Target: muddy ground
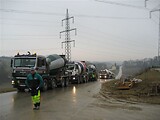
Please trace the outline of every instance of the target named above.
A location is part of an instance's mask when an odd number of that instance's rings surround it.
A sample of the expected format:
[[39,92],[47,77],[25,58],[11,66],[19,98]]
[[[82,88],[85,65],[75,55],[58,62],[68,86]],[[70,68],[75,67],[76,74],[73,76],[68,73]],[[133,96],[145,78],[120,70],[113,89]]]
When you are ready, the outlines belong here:
[[[107,99],[110,98],[120,100],[125,100],[135,102],[149,103],[154,104],[160,104],[160,93],[159,88],[154,85],[160,85],[160,72],[152,69],[147,71],[135,77],[142,80],[143,81],[139,83],[135,83],[131,89],[127,90],[121,90],[117,89],[117,83],[121,80],[114,80],[107,82],[105,82],[103,83],[99,94],[105,98]],[[157,88],[157,92],[156,90]]]

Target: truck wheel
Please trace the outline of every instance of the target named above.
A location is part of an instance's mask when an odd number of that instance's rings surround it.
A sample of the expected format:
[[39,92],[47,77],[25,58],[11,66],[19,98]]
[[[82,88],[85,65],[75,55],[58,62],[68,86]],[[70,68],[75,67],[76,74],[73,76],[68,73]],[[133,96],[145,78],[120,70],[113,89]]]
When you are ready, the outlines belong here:
[[77,77],[77,84],[80,84],[80,77]]
[[89,82],[89,78],[87,76],[86,80],[87,84]]
[[87,77],[86,76],[82,79],[84,79],[83,82],[83,83],[87,83]]
[[48,87],[47,80],[45,78],[44,81],[43,90],[44,92],[47,91]]
[[51,84],[51,89],[53,89],[53,88],[57,87],[54,79],[52,79]]
[[61,85],[61,87],[64,87],[65,85],[65,80],[62,80]]
[[65,86],[66,88],[69,84],[69,83],[68,79],[65,79]]
[[81,76],[79,77],[80,83],[80,84],[83,83],[83,77]]
[[24,92],[24,89],[20,88],[17,88],[17,92]]

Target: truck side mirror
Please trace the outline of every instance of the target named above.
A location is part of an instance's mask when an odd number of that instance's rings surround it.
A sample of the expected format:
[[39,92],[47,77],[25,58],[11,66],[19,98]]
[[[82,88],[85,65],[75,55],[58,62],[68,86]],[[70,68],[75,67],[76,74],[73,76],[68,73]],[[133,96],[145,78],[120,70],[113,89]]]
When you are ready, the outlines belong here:
[[10,67],[14,66],[13,65],[13,59],[11,59],[11,62]]
[[87,67],[86,72],[88,72],[89,71]]
[[34,69],[37,71],[40,69],[37,67]]

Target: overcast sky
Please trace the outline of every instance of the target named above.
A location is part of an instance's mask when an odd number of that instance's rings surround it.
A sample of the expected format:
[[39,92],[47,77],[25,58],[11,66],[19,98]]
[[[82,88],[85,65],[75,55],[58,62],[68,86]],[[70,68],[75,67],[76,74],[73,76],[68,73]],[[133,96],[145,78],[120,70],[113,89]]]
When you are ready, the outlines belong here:
[[77,36],[74,35],[74,32],[71,32],[71,39],[76,40],[76,46],[72,48],[72,60],[100,61],[120,61],[134,59],[139,59],[148,58],[152,57],[157,56],[158,52],[159,12],[153,12],[151,20],[149,17],[149,11],[153,9],[159,9],[160,0],[147,0],[147,8],[144,7],[144,0],[102,0],[108,2],[100,2],[93,0],[0,0],[0,56],[14,56],[17,52],[24,53],[28,51],[35,52],[39,54],[45,55],[54,54],[64,54],[64,49],[61,48],[61,43],[65,38],[63,34],[61,40],[59,37],[59,32],[64,30],[65,26],[61,27],[61,20],[65,18],[66,9],[69,8],[69,15],[75,17],[75,21],[73,25],[70,21],[71,28],[77,28]]

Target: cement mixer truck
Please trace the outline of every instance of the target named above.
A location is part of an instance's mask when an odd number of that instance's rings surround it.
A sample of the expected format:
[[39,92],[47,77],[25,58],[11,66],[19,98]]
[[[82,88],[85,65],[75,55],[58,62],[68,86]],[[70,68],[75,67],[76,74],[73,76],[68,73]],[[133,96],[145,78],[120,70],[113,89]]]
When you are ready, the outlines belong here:
[[97,70],[96,71],[96,66],[92,64],[91,64],[87,66],[88,80],[89,81],[97,81],[98,77]]
[[62,86],[60,87],[68,86],[69,82],[69,77],[67,73],[66,75],[66,66],[67,60],[66,60],[64,55],[56,55],[58,54],[48,55],[47,57],[40,55],[35,54],[31,54],[29,51],[28,54],[26,54],[20,55],[19,53],[16,55],[11,59],[12,75],[12,84],[15,89],[16,87],[18,91],[24,91],[27,87],[25,84],[25,82],[26,78],[29,73],[31,68],[34,67],[37,71],[40,75],[41,74],[44,81],[44,84],[42,88],[40,88],[44,91],[45,91],[50,88],[51,89],[52,89],[57,86]]
[[70,82],[73,83],[77,83],[78,84],[88,82],[87,71],[86,72],[87,69],[85,61],[80,61],[82,62],[71,62],[66,65],[67,67],[67,74],[70,74]]

